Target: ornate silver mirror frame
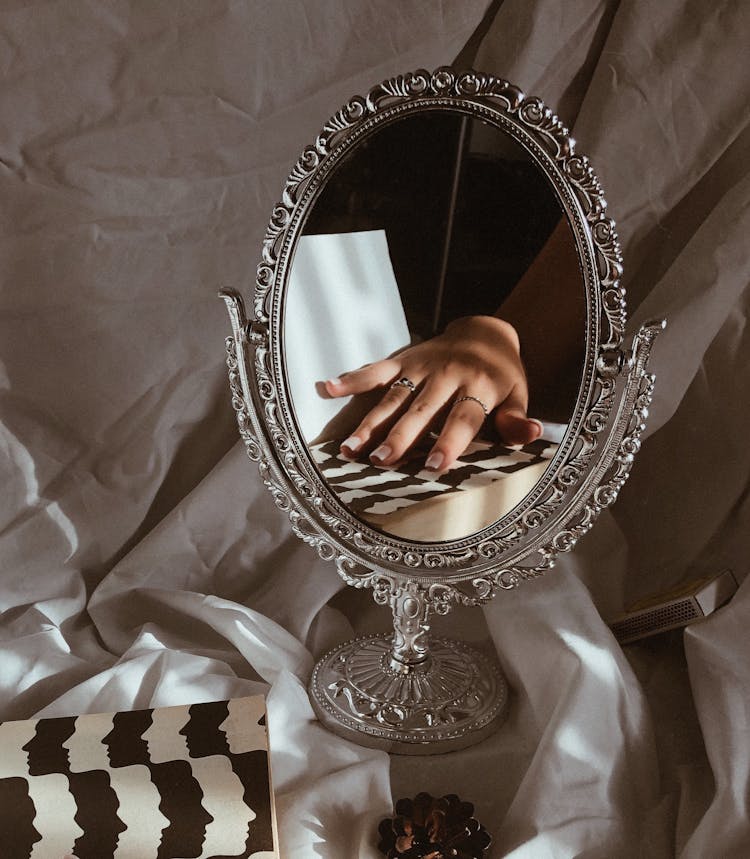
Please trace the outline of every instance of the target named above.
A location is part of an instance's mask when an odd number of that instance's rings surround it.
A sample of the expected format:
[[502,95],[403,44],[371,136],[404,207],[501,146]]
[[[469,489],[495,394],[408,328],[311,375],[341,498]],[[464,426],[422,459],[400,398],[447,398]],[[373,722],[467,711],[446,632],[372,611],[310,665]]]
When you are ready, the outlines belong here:
[[[363,97],[354,97],[324,125],[314,144],[306,148],[291,172],[266,232],[248,320],[240,294],[222,289],[233,330],[226,343],[232,400],[246,450],[279,508],[288,513],[294,533],[335,565],[349,586],[372,588],[375,602],[392,607],[395,633],[348,641],[324,657],[315,668],[310,687],[312,702],[321,720],[332,729],[361,743],[404,753],[438,753],[476,743],[497,727],[507,705],[507,686],[495,663],[459,642],[428,639],[430,613],[446,614],[454,603],[476,606],[553,568],[557,554],[571,550],[603,509],[614,502],[631,469],[655,383],[646,368],[652,344],[664,322],[644,324],[628,349],[623,347],[626,313],[620,247],[600,185],[587,158],[575,152],[575,143],[559,119],[538,99],[491,75],[440,68],[433,73],[421,70],[386,80]],[[413,112],[439,109],[458,112],[497,127],[521,144],[543,171],[557,195],[575,236],[587,303],[586,355],[577,403],[565,437],[544,476],[517,507],[490,526],[461,540],[432,544],[412,542],[381,533],[353,516],[324,482],[299,432],[290,401],[284,366],[283,315],[291,261],[307,215],[331,171],[348,152],[375,129]]]

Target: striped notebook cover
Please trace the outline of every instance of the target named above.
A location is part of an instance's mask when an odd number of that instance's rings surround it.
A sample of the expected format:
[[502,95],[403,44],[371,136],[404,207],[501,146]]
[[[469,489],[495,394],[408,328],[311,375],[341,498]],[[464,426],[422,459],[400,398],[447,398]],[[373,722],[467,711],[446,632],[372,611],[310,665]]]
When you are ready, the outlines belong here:
[[459,459],[446,471],[439,475],[424,468],[424,461],[429,449],[416,447],[403,462],[387,467],[374,466],[368,460],[354,461],[344,459],[340,454],[338,441],[328,441],[312,445],[311,452],[314,460],[326,481],[341,499],[356,515],[373,514],[383,515],[452,492],[468,491],[505,478],[528,467],[551,459],[559,448],[557,443],[541,438],[523,447],[510,448],[498,443],[473,441]]
[[231,857],[278,858],[263,695],[226,701],[137,711],[0,723],[0,855],[5,859],[184,859],[227,859]]

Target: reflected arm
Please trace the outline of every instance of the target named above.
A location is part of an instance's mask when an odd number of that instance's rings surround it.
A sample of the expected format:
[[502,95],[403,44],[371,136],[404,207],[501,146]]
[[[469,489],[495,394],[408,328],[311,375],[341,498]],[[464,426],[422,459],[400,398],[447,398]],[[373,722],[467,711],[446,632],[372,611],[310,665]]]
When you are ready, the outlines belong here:
[[573,235],[566,219],[562,218],[539,253],[495,315],[512,324],[519,335],[522,356],[529,388],[529,415],[566,423],[570,418],[580,382],[585,347],[586,325],[586,309],[580,269]]

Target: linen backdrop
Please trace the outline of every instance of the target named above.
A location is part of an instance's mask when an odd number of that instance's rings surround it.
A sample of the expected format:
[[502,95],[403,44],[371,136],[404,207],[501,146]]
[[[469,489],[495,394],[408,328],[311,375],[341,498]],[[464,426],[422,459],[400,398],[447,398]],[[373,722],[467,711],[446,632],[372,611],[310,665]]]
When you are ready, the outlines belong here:
[[[748,5],[736,2],[573,0],[388,0],[265,0],[151,3],[60,1],[4,4],[0,17],[0,428],[2,636],[0,718],[9,719],[180,704],[266,691],[283,859],[375,857],[375,826],[398,796],[452,791],[471,801],[493,836],[493,857],[741,857],[749,855],[750,683],[750,592],[746,583],[730,604],[702,623],[622,650],[602,620],[640,596],[728,566],[745,579],[750,515],[746,405],[750,397],[748,306],[748,79],[742,54],[748,38]],[[388,628],[387,611],[373,607],[368,594],[343,589],[334,571],[294,538],[238,443],[223,362],[228,323],[216,288],[231,284],[249,294],[265,225],[290,167],[327,117],[348,98],[389,75],[454,62],[499,74],[556,108],[601,178],[622,241],[632,325],[661,314],[670,322],[653,355],[657,386],[645,444],[618,504],[548,577],[498,598],[483,610],[457,611],[434,628],[495,648],[514,689],[512,710],[504,728],[478,748],[430,759],[390,758],[337,739],[315,722],[304,687],[315,657],[354,632]]]

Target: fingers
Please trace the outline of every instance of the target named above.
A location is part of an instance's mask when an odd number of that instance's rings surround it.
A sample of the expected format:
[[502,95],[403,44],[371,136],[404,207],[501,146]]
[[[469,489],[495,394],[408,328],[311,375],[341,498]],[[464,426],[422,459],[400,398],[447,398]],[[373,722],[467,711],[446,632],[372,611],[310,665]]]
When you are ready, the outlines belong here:
[[[474,438],[484,423],[485,413],[480,403],[473,399],[460,401],[451,409],[442,431],[425,462],[425,467],[429,470],[442,472],[449,468],[462,453]],[[480,401],[486,403],[488,398],[485,394],[486,399],[478,397]]]
[[540,421],[528,418],[523,411],[514,412],[510,409],[503,412],[498,411],[495,422],[502,439],[506,445],[527,445],[541,437],[544,428]]
[[543,427],[540,421],[528,418],[526,412],[528,398],[525,387],[516,385],[497,409],[494,420],[497,431],[504,442],[509,445],[523,445],[531,443],[542,435]]
[[[476,397],[480,402],[470,399],[459,402],[452,408],[441,433],[426,460],[425,465],[427,469],[442,472],[449,468],[465,450],[480,430],[485,419],[485,412],[479,402],[489,406],[493,405],[491,393]],[[543,427],[540,421],[528,418],[526,412],[528,396],[525,384],[515,384],[498,408],[494,416],[495,425],[504,443],[508,445],[522,445],[531,443],[542,435]]]
[[[384,431],[396,420],[406,407],[413,395],[410,389],[404,386],[391,386],[384,394],[379,403],[372,408],[347,439],[343,441],[340,448],[343,455],[348,458],[353,458],[360,454],[383,436]],[[383,450],[376,456],[374,450],[373,455],[376,464],[385,464],[392,461],[390,457],[386,457]]]
[[[370,411],[346,440],[340,445],[344,457],[355,458],[377,444],[369,457],[375,465],[389,466],[399,461],[429,428],[434,419],[457,394],[454,385],[441,378],[431,378],[414,398],[409,388],[401,386],[390,387],[376,406]],[[485,420],[485,413],[480,403],[493,406],[492,393],[488,391],[476,399],[470,398],[457,403],[450,411],[438,439],[426,459],[425,468],[441,472],[450,468],[479,432]],[[522,445],[531,443],[542,435],[543,427],[538,420],[528,418],[526,412],[527,396],[525,386],[516,384],[499,406],[494,416],[494,423],[504,443],[508,445]]]
[[398,374],[400,366],[399,362],[393,359],[386,359],[366,366],[354,371],[342,374],[339,378],[328,379],[325,383],[325,388],[331,397],[342,397],[362,393],[387,384]]
[[429,380],[409,405],[408,409],[394,424],[383,441],[369,456],[375,464],[387,466],[397,462],[407,451],[428,429],[433,420],[454,394],[454,386],[443,380]]

